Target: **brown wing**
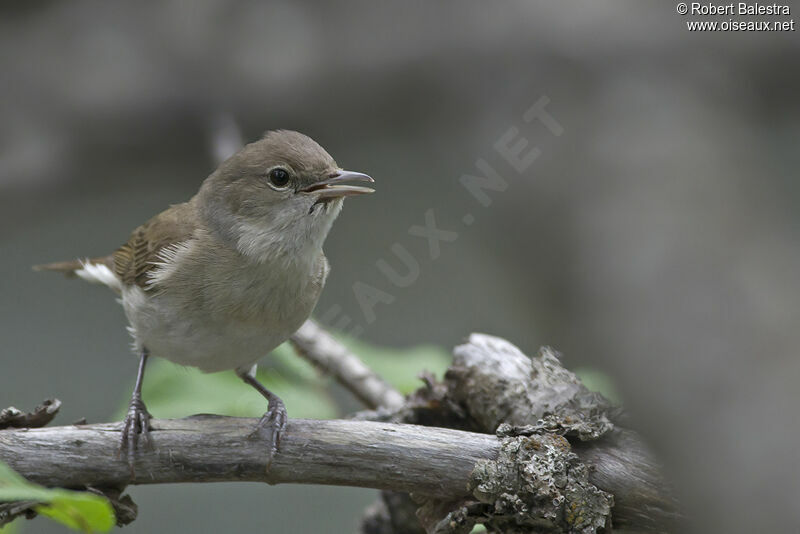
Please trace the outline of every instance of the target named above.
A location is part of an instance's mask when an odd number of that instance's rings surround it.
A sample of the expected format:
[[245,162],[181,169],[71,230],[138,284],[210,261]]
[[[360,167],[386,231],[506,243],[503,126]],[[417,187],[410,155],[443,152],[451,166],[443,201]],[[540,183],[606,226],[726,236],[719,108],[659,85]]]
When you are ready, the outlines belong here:
[[168,209],[152,218],[144,224],[133,231],[128,241],[113,253],[114,272],[121,280],[124,285],[137,285],[146,290],[154,288],[148,282],[147,274],[160,260],[159,253],[165,248],[187,240],[192,236],[197,225],[194,211],[187,203],[172,206]]

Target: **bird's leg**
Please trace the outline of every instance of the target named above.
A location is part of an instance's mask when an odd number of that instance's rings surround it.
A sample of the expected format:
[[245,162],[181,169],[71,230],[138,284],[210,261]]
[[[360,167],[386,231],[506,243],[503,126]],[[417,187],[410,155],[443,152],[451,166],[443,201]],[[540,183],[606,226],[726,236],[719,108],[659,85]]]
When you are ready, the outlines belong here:
[[269,448],[266,466],[267,470],[269,470],[278,448],[281,437],[287,423],[288,415],[283,401],[276,395],[270,391],[255,378],[257,366],[253,365],[249,370],[237,369],[237,375],[246,383],[250,385],[268,400],[268,410],[262,417],[251,435],[261,437],[269,442]]
[[151,417],[142,400],[141,393],[144,371],[148,355],[147,349],[143,349],[140,358],[137,377],[126,417],[123,423],[119,451],[126,450],[128,463],[132,478],[135,478],[134,464],[136,452],[140,435],[146,447],[150,445],[150,423]]

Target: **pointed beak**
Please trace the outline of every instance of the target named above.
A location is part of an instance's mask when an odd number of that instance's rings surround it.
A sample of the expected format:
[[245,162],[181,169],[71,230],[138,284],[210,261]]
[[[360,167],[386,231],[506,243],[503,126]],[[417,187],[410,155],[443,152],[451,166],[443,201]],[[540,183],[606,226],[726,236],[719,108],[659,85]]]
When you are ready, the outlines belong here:
[[307,193],[314,193],[318,195],[318,200],[336,198],[354,195],[366,194],[374,192],[373,188],[352,185],[348,185],[344,182],[351,182],[355,181],[366,182],[375,182],[372,178],[365,174],[357,172],[341,170],[331,174],[329,178],[315,183],[305,188],[300,190],[300,192]]

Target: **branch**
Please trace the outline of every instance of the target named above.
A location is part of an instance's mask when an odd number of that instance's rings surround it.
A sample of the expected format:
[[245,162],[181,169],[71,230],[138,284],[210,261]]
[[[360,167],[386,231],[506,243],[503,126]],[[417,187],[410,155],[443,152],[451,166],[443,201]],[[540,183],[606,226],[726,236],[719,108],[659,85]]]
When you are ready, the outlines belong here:
[[[555,353],[546,348],[532,359],[502,339],[476,334],[454,351],[454,362],[441,383],[430,378],[399,410],[382,412],[390,421],[326,421],[290,420],[269,473],[266,469],[267,444],[250,434],[257,420],[204,415],[178,420],[154,420],[152,436],[156,449],[137,453],[136,480],[132,480],[125,458],[116,457],[120,423],[0,431],[0,459],[27,478],[46,486],[120,488],[128,484],[234,481],[344,485],[393,490],[371,512],[363,532],[406,533],[413,509],[428,534],[468,534],[476,523],[484,523],[488,532],[596,532],[601,529],[623,531],[678,532],[681,516],[652,454],[636,433],[621,426],[620,412],[599,395],[588,391],[572,373],[562,367]],[[453,429],[396,423],[408,420],[458,428]],[[413,502],[401,493],[414,493]]]
[[258,419],[202,415],[178,420],[153,420],[152,438],[156,450],[137,453],[136,479],[132,481],[125,457],[117,457],[120,423],[0,431],[0,459],[29,480],[47,486],[72,487],[120,487],[130,484],[148,484],[190,482],[257,481],[273,484],[302,483],[354,486],[412,492],[444,498],[456,498],[468,495],[467,484],[477,461],[496,458],[500,444],[495,436],[445,429],[360,421],[330,421],[290,419],[270,470],[266,470],[267,443],[250,435]]
[[401,408],[404,403],[404,396],[393,388],[329,333],[312,320],[308,320],[290,339],[298,354],[307,359],[314,365],[332,376],[371,409],[382,407],[392,410]]

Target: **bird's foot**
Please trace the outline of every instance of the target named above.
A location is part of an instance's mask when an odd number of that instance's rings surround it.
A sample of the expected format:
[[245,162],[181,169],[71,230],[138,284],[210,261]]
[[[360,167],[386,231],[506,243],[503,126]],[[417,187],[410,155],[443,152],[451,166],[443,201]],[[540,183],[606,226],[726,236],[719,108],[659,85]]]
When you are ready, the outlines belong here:
[[268,443],[269,447],[265,470],[269,470],[277,452],[282,435],[287,423],[288,415],[284,403],[276,396],[270,400],[268,410],[262,417],[254,429],[248,437],[252,439],[261,439]]
[[131,473],[131,477],[135,479],[135,457],[138,447],[140,438],[145,448],[150,448],[152,445],[150,434],[150,423],[151,417],[140,397],[134,396],[131,400],[128,411],[123,424],[119,448],[119,452],[126,451],[127,455],[127,462]]

